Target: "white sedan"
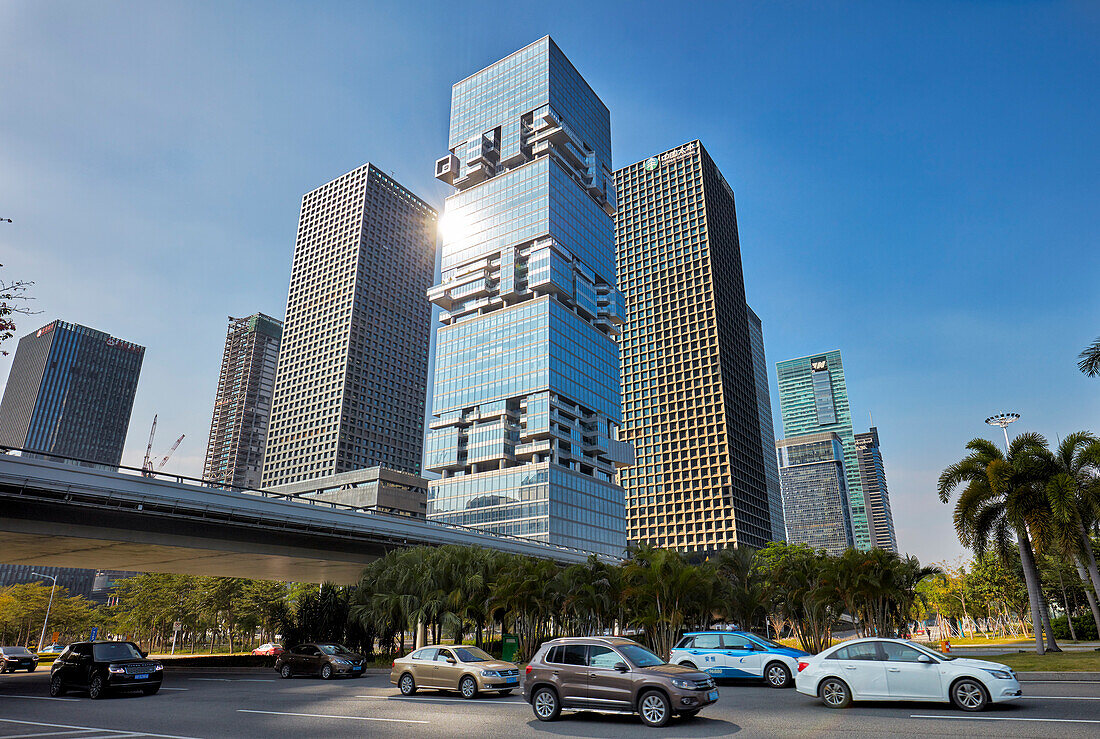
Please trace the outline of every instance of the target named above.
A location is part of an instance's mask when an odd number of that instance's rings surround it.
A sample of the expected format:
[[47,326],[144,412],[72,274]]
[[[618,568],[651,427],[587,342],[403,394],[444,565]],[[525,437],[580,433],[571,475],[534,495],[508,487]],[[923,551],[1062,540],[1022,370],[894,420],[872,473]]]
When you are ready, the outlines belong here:
[[847,641],[799,661],[795,685],[799,693],[820,698],[830,708],[846,708],[855,700],[877,701],[894,700],[948,702],[965,711],[982,711],[991,703],[1011,701],[1022,696],[1016,673],[1006,665],[980,660],[948,656],[909,641],[895,639],[865,638]]

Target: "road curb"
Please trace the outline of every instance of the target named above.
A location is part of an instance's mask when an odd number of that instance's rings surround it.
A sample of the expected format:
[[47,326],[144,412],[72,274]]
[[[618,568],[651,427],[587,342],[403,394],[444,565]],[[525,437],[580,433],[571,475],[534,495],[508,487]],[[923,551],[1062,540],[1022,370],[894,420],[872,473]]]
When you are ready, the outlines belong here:
[[1042,682],[1065,681],[1083,682],[1100,681],[1100,672],[1017,672],[1019,680],[1023,682]]

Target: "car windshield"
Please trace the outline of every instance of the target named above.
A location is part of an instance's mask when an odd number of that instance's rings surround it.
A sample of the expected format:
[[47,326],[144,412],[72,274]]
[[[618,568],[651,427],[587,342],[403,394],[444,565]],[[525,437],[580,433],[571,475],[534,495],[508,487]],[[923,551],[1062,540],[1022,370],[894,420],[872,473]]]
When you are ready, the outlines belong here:
[[0,649],[0,653],[13,656],[18,655],[27,655],[32,654],[26,648],[22,647],[4,647]]
[[142,659],[141,653],[131,644],[127,642],[116,642],[112,643],[93,644],[93,653],[94,659],[98,662],[107,662],[119,660],[136,659]]
[[652,652],[645,648],[635,644],[629,644],[625,645],[616,645],[616,648],[632,662],[635,666],[642,667],[647,667],[665,664],[665,661]]
[[787,648],[782,644],[777,642],[754,634],[751,638],[753,641],[771,648]]
[[495,658],[476,647],[462,647],[454,650],[457,657],[460,661],[468,663],[475,662],[491,661]]
[[910,640],[906,640],[905,643],[922,652],[941,660],[950,661],[957,659],[956,657],[947,655],[940,652],[934,651],[923,645],[914,642]]
[[319,644],[318,647],[324,654],[333,655],[349,655],[353,653],[342,645],[334,644]]

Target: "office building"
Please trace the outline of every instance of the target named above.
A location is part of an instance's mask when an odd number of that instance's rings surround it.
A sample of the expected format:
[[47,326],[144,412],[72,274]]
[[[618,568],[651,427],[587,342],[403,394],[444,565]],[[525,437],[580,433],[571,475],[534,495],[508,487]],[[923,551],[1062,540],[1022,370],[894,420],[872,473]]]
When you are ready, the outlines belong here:
[[896,553],[898,550],[885,473],[877,428],[872,426],[868,432],[854,435],[860,478],[867,509],[871,546]]
[[748,315],[753,357],[753,368],[756,387],[757,406],[760,424],[760,430],[769,511],[771,524],[771,541],[785,541],[785,525],[783,515],[782,497],[775,446],[774,426],[770,396],[768,368],[764,348],[762,321],[752,309],[748,307]]
[[244,318],[230,317],[215,401],[203,474],[204,479],[222,486],[256,488],[260,487],[266,437],[270,418],[280,340],[283,322],[260,313]]
[[415,475],[421,472],[431,308],[424,296],[433,278],[437,212],[370,162],[303,196],[279,357],[261,486],[276,486],[381,465]]
[[431,301],[443,309],[438,330],[433,411],[426,468],[443,476],[429,483],[428,518],[608,554],[621,554],[625,547],[623,492],[615,482],[616,466],[630,463],[630,448],[616,439],[620,418],[618,336],[623,314],[615,276],[613,221],[615,202],[611,163],[609,111],[553,41],[547,36],[452,86],[449,153],[436,163],[436,176],[459,190],[448,198],[442,222],[442,281],[430,290]]
[[275,492],[352,506],[364,510],[423,519],[426,515],[426,505],[428,481],[421,477],[382,467],[373,467],[271,488]]
[[[870,531],[856,453],[854,434],[840,351],[831,351],[823,354],[807,356],[777,363],[778,385],[784,434],[788,440],[798,436],[830,432],[836,433],[843,445],[845,474],[854,546],[864,550],[871,548]],[[785,500],[784,511],[789,513],[790,507]]]
[[110,570],[95,570],[93,584],[88,599],[95,603],[102,605],[117,605],[118,599],[114,588],[124,580],[139,575],[143,573],[131,571]]
[[832,431],[779,440],[776,444],[783,500],[787,542],[793,545],[807,545],[816,550],[822,549],[835,556],[853,546],[843,444],[840,436]]
[[120,464],[145,348],[88,327],[57,320],[22,338],[18,345],[0,407],[0,445],[33,450],[42,454],[81,459],[107,467],[116,467]]
[[[93,569],[26,565],[0,564],[0,588],[27,583],[37,583],[51,588],[55,582],[50,577],[56,577],[57,588],[65,588],[70,597],[82,596],[89,599],[92,594],[97,571]],[[38,633],[33,635],[37,639]]]
[[774,457],[774,440],[764,450],[759,390],[754,363],[751,312],[746,304],[733,191],[699,140],[693,141],[616,171],[619,206],[615,221],[619,285],[625,297],[627,318],[622,337],[623,439],[633,445],[638,463],[622,472],[621,481],[627,493],[628,539],[689,552],[706,552],[741,545],[758,548],[775,538],[768,489],[765,457]]

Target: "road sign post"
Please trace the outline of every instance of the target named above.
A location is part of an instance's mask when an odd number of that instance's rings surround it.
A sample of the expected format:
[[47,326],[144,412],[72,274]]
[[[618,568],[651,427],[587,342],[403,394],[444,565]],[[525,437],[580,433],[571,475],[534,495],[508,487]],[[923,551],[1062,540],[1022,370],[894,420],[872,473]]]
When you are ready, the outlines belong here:
[[177,635],[182,626],[181,622],[175,621],[173,624],[173,633],[171,650],[171,654],[174,655],[176,644]]
[[97,637],[98,633],[98,626],[93,626],[91,630],[90,637],[89,641],[95,641]]

